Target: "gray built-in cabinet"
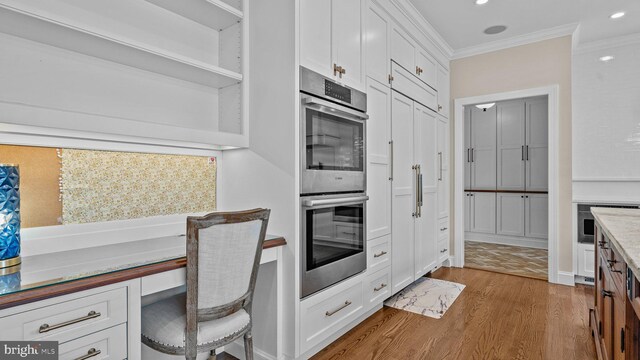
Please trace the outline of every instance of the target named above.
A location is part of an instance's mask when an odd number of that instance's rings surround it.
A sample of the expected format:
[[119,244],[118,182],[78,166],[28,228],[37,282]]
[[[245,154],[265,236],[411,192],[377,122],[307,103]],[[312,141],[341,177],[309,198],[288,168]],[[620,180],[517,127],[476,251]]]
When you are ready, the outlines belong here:
[[[465,232],[478,234],[493,234],[501,236],[505,239],[530,238],[527,244],[535,243],[547,237],[548,209],[548,197],[546,193],[548,184],[548,104],[546,96],[498,102],[490,109],[481,109],[475,106],[465,107],[465,191]],[[486,237],[476,236],[486,241]],[[471,233],[466,236],[473,238]]]

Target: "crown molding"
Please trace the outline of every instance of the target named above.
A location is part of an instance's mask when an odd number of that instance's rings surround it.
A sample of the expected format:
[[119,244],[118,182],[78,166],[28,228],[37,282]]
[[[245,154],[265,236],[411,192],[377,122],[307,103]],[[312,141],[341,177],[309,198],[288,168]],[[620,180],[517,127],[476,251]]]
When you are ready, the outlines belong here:
[[422,16],[417,8],[408,0],[390,0],[390,2],[412,22],[422,33],[425,36],[448,58],[451,59],[454,53],[453,49],[427,20]]
[[627,35],[588,42],[578,44],[574,50],[574,54],[580,54],[620,47],[629,45],[640,44],[640,33],[635,33]]
[[478,45],[455,50],[451,59],[458,59],[477,55],[509,48],[524,45],[541,41],[569,35],[573,35],[578,27],[578,23],[573,23],[531,33]]

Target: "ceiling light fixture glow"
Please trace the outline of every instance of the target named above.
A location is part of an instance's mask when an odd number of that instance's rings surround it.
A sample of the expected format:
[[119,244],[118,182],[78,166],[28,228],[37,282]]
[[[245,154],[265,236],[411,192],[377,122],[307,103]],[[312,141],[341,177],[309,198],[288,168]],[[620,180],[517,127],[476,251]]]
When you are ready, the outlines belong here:
[[490,108],[494,106],[496,104],[494,103],[488,103],[484,104],[481,104],[475,105],[477,108],[482,110],[485,111]]
[[608,55],[606,56],[600,57],[599,60],[603,62],[608,62],[613,60],[614,58],[614,56]]
[[610,14],[610,19],[618,19],[623,17],[624,15],[625,17],[625,12],[617,12],[615,13],[611,15]]
[[487,1],[489,0],[475,0],[475,4],[478,5],[483,5],[489,2]]

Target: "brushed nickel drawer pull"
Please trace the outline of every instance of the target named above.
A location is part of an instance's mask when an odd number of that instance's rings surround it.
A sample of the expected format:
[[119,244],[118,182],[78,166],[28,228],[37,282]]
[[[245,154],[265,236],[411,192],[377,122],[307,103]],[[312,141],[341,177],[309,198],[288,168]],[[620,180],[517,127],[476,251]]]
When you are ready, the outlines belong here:
[[445,228],[440,228],[440,231],[444,231],[448,229],[447,227],[443,227]]
[[374,287],[374,291],[377,292],[385,288],[386,286],[387,288],[387,284],[383,283],[378,287]]
[[374,258],[377,258],[387,254],[387,252],[385,251],[381,251],[380,253],[376,254],[374,254]]
[[95,348],[91,348],[86,354],[75,359],[76,360],[85,360],[96,356],[100,354],[101,354],[101,350],[96,350]]
[[358,234],[354,232],[349,232],[343,231],[342,233],[346,235],[350,235],[355,236]]
[[446,249],[441,250],[440,253],[444,253],[449,249],[444,248]]
[[348,300],[344,302],[344,304],[335,310],[331,311],[328,311],[324,314],[327,316],[331,316],[342,310],[352,304],[352,302]]
[[88,320],[101,316],[101,313],[94,311],[90,311],[86,316],[72,320],[53,325],[45,324],[41,325],[39,329],[39,333],[44,333],[64,327],[71,325]]

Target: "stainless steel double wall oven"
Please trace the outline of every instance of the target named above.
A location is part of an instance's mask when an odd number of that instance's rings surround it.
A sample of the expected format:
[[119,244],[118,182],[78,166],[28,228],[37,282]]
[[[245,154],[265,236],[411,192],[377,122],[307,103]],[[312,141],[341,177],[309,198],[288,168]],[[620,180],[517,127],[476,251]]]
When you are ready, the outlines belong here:
[[300,71],[300,88],[301,114],[300,118],[301,220],[301,299],[360,272],[366,270],[366,229],[365,218],[367,197],[366,190],[366,94],[338,83],[301,66]]

